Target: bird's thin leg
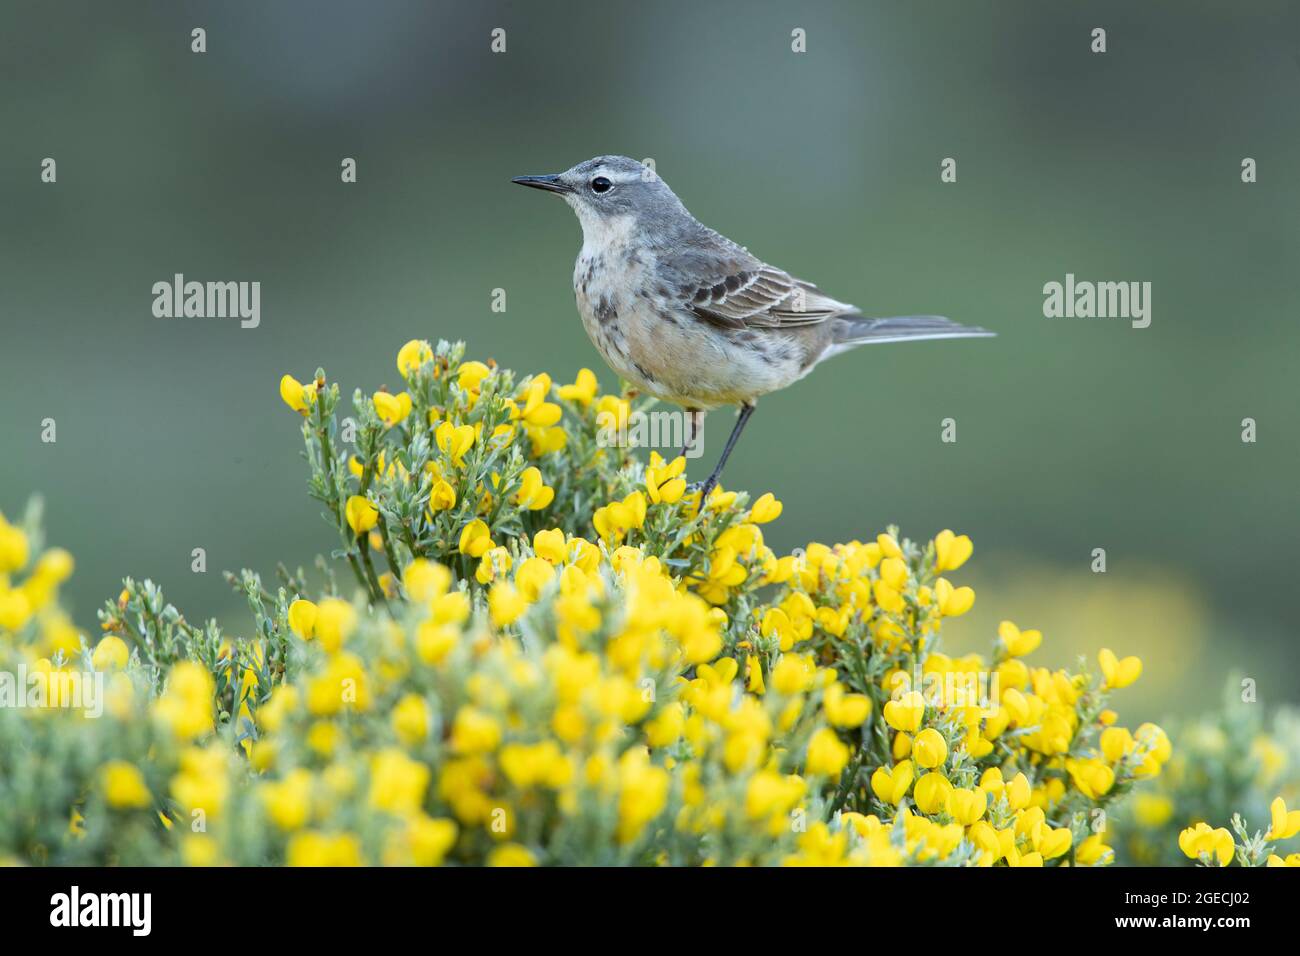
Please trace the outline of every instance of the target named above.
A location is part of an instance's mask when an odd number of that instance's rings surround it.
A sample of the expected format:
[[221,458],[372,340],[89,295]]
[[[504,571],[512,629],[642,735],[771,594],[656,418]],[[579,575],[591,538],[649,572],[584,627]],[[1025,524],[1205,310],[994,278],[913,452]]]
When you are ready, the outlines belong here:
[[704,412],[696,409],[686,409],[686,416],[685,443],[678,457],[686,457],[694,449]]
[[721,457],[711,474],[701,487],[700,503],[702,508],[711,491],[717,484],[725,464],[747,422],[754,410],[755,406],[751,404],[742,404],[736,423],[724,447]]

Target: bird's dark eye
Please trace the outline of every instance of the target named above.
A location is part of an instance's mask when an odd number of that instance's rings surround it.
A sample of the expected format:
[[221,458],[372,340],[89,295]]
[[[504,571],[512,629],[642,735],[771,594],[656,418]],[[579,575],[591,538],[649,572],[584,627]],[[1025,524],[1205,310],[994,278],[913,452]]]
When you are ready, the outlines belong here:
[[590,187],[594,193],[604,193],[611,189],[613,184],[610,180],[604,177],[596,177],[590,182]]

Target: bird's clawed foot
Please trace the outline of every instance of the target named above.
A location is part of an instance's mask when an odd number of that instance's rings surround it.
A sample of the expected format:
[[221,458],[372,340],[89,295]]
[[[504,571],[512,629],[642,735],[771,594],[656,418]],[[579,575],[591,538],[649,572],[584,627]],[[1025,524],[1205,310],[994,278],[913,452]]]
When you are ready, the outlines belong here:
[[719,476],[716,472],[703,482],[696,482],[687,486],[687,492],[693,494],[697,492],[700,494],[700,502],[701,508],[707,500],[710,494],[717,485]]

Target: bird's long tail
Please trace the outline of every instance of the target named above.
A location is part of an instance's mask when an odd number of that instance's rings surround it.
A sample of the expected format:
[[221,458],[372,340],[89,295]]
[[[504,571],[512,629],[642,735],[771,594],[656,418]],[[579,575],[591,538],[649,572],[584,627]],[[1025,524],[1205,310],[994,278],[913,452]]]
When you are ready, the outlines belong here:
[[830,357],[860,345],[918,340],[983,337],[989,337],[997,334],[982,328],[965,326],[941,316],[921,315],[874,318],[852,315],[833,318],[833,338],[823,357]]

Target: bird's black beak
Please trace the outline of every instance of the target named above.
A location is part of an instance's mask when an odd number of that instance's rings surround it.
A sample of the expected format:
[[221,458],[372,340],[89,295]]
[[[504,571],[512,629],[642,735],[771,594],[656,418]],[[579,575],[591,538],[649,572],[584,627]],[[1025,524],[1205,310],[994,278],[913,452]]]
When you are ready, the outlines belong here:
[[540,176],[524,176],[513,178],[513,183],[562,194],[573,192],[573,188],[561,181],[559,175],[542,175]]

